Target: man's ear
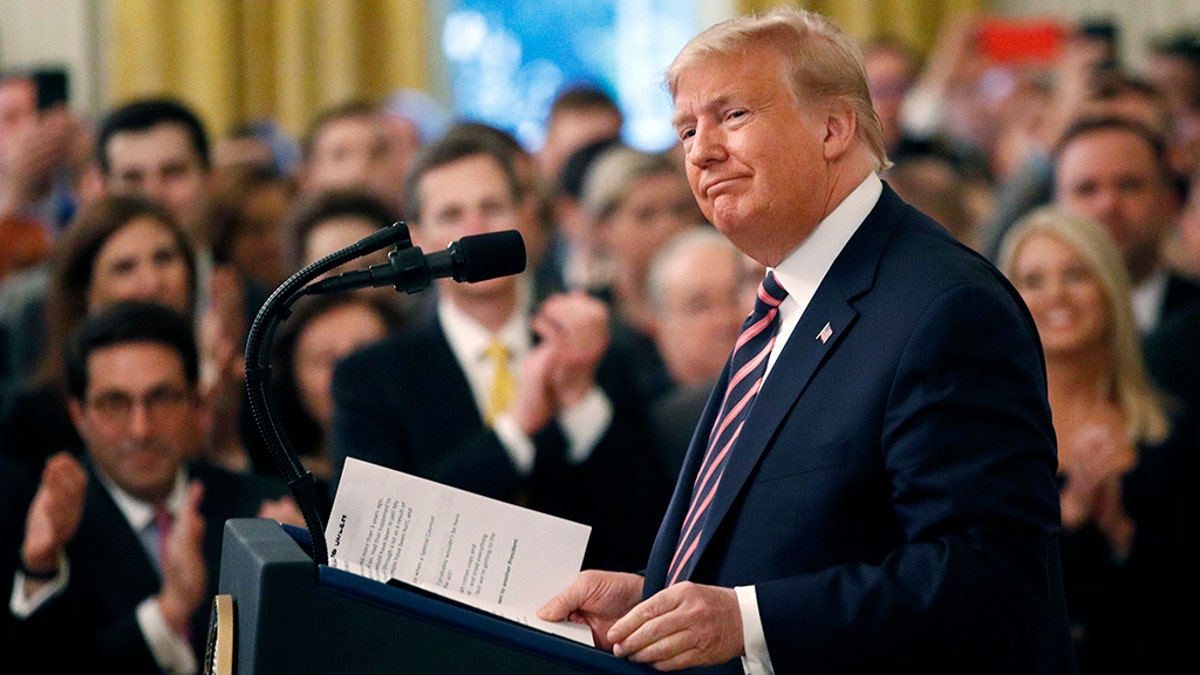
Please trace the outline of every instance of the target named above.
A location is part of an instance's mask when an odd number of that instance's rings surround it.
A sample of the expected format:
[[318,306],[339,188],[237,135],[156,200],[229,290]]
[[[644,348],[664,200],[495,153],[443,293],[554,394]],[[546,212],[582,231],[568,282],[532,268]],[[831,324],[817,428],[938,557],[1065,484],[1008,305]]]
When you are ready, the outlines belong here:
[[82,403],[79,399],[69,396],[67,402],[69,415],[74,426],[81,436],[85,434],[84,429],[86,425],[86,418],[83,409]]
[[835,98],[829,104],[826,116],[826,135],[824,141],[824,156],[827,161],[835,161],[839,159],[856,143],[857,127],[857,114],[853,105],[844,98]]

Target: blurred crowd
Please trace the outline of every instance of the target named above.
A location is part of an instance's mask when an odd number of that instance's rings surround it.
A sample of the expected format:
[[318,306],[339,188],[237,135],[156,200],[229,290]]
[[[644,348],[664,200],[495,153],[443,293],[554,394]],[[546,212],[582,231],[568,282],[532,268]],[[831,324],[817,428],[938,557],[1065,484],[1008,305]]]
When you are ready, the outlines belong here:
[[[40,110],[34,78],[16,71],[0,75],[0,591],[11,600],[0,627],[11,653],[76,663],[55,613],[103,604],[102,624],[126,619],[131,635],[81,626],[98,654],[139,652],[147,672],[195,669],[205,585],[215,581],[222,517],[260,515],[298,522],[247,410],[243,353],[248,328],[269,293],[296,271],[401,219],[427,253],[468,235],[515,228],[525,239],[529,268],[520,276],[467,285],[447,281],[415,296],[385,288],[300,302],[275,337],[271,364],[280,421],[330,508],[344,457],[354,456],[587,523],[594,529],[587,565],[633,571],[642,567],[694,429],[765,272],[704,221],[689,189],[678,148],[650,154],[622,143],[622,109],[598,87],[568,87],[547,111],[545,145],[531,150],[502,129],[446,114],[423,92],[403,90],[382,101],[350,101],[315,113],[303,138],[292,139],[270,120],[254,120],[218,138],[179,100],[132,100],[91,121],[60,105]],[[1185,672],[1200,662],[1194,638],[1200,605],[1192,531],[1200,514],[1185,490],[1200,461],[1200,182],[1200,31],[1157,38],[1138,71],[1121,64],[1114,31],[1066,27],[1052,54],[998,56],[979,38],[989,19],[965,17],[947,22],[927,58],[893,37],[864,44],[865,69],[893,163],[882,176],[900,195],[999,266],[1024,298],[1042,339],[1060,462],[1064,579],[1081,673]],[[117,599],[83,587],[111,571],[87,566],[114,527],[147,552],[163,581]],[[136,543],[150,526],[169,544]],[[223,510],[203,506],[230,493]],[[176,525],[156,524],[162,506]],[[384,261],[384,251],[354,268]]]

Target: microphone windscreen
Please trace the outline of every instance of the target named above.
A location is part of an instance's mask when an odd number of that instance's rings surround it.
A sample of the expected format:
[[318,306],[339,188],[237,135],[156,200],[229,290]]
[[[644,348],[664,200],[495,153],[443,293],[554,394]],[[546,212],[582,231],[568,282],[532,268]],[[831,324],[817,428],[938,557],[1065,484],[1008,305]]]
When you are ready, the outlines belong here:
[[519,273],[525,270],[526,262],[526,252],[522,236],[515,230],[504,231],[463,237],[458,243],[463,262],[463,273],[459,280],[471,283]]

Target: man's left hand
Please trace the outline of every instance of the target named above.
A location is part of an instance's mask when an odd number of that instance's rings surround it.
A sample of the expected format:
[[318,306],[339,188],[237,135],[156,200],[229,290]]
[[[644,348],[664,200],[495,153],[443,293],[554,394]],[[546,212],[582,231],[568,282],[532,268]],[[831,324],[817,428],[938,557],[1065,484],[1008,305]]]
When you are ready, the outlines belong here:
[[635,607],[611,627],[607,638],[614,644],[614,654],[636,662],[647,663],[659,670],[676,670],[681,668],[722,664],[744,653],[741,616],[736,593],[733,589],[683,582],[664,589]]

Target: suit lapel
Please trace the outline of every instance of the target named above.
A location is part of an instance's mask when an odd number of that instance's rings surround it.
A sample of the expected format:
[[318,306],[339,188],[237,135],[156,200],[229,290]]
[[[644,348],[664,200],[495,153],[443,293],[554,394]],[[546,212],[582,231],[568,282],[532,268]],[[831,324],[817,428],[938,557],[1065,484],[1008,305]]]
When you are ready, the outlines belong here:
[[[479,409],[462,366],[457,359],[436,314],[432,313],[428,322],[417,332],[418,348],[413,352],[416,361],[410,375],[413,379],[412,383],[417,385],[414,389],[421,398],[436,402],[439,408],[452,411],[473,410],[482,426],[482,413]],[[466,427],[478,428],[464,420],[459,423]]]
[[[806,308],[758,395],[730,457],[711,505],[707,523],[694,555],[699,559],[769,446],[774,435],[817,371],[852,328],[859,314],[851,303],[872,288],[883,248],[894,233],[906,205],[885,185],[879,201],[837,258]],[[693,477],[697,468],[694,446],[689,452],[689,467],[682,474]],[[711,425],[710,410],[706,410],[705,421]],[[671,508],[679,495],[678,488]]]

